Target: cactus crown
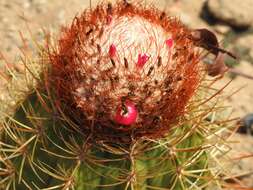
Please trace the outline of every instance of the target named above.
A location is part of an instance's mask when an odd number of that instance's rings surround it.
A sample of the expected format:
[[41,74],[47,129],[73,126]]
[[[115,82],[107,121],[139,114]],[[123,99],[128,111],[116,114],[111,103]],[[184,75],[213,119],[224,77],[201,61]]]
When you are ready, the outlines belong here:
[[[187,103],[197,88],[200,81],[200,73],[199,54],[190,38],[186,37],[191,35],[189,30],[180,23],[177,19],[166,16],[155,8],[146,7],[140,4],[134,5],[119,2],[115,6],[102,4],[98,6],[93,10],[86,11],[79,17],[75,18],[70,28],[65,28],[60,37],[58,49],[49,53],[52,72],[49,79],[52,87],[54,88],[57,101],[61,101],[61,108],[73,119],[82,130],[93,131],[96,138],[103,139],[107,138],[112,139],[115,133],[120,133],[129,138],[139,138],[144,136],[157,137],[165,135],[173,124],[185,113]],[[135,112],[128,113],[131,108]]]

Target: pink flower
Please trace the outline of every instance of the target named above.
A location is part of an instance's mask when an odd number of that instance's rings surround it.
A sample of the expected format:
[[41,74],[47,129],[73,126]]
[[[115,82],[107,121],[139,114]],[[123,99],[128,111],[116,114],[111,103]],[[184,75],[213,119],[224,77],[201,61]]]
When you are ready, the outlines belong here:
[[109,48],[109,57],[112,58],[116,55],[116,46],[113,44],[111,44]]
[[170,38],[165,41],[166,44],[170,49],[173,45],[173,40],[174,39]]
[[140,54],[138,55],[138,59],[137,66],[140,68],[142,68],[148,60],[149,58],[150,57],[146,54]]

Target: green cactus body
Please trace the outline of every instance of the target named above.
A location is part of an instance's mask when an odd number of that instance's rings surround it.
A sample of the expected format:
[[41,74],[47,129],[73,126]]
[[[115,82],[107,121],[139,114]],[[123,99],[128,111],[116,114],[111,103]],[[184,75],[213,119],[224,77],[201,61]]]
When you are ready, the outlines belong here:
[[1,127],[0,156],[0,188],[5,189],[66,189],[86,190],[97,189],[124,190],[173,189],[177,190],[186,189],[204,189],[210,184],[218,183],[218,172],[211,167],[213,160],[211,153],[220,141],[215,142],[211,138],[213,134],[218,134],[225,126],[226,121],[221,125],[215,121],[206,119],[218,111],[214,94],[219,95],[220,91],[212,91],[210,86],[204,79],[203,66],[200,62],[200,52],[190,37],[191,31],[181,24],[179,20],[170,17],[151,6],[145,6],[140,3],[130,4],[124,1],[114,4],[102,4],[91,10],[87,10],[81,15],[75,18],[71,26],[64,28],[56,45],[47,40],[46,44],[39,49],[39,58],[40,73],[36,74],[33,64],[26,62],[27,69],[24,75],[32,77],[36,83],[17,105],[13,116],[6,115]]

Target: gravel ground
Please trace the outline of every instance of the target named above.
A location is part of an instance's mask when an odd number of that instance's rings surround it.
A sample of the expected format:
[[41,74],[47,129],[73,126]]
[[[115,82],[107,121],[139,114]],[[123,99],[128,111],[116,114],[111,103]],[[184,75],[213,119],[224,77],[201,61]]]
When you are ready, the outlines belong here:
[[[0,0],[0,50],[9,62],[15,62],[19,54],[19,49],[22,44],[19,34],[21,30],[25,37],[29,41],[28,25],[34,36],[40,36],[43,28],[48,31],[58,32],[61,26],[69,23],[74,16],[79,13],[85,8],[90,6],[89,0],[69,0],[65,1],[55,0]],[[218,32],[219,39],[223,39],[227,37],[224,33],[231,29],[222,23],[218,23],[214,25],[208,25],[200,16],[205,1],[201,0],[158,0],[152,0],[159,8],[179,17],[187,26],[194,28],[210,28]],[[227,89],[228,93],[235,91],[241,87],[245,87],[243,89],[227,100],[229,105],[233,106],[233,116],[238,117],[243,117],[245,114],[253,112],[253,80],[246,79],[241,77],[237,77]],[[246,154],[253,154],[253,136],[237,135],[233,138],[239,143],[235,143],[233,153]],[[249,47],[249,54],[253,56],[253,34],[248,34],[250,35],[240,37],[236,42],[244,47]],[[239,162],[236,171],[237,172],[248,170],[253,170],[253,158],[248,158]],[[253,67],[249,60],[244,60],[243,56],[237,69],[249,74],[253,74]],[[249,186],[253,186],[253,177],[247,176],[244,181]],[[227,75],[219,84],[220,86],[231,79]],[[0,90],[4,91],[4,82],[0,80]],[[92,6],[93,6],[99,1],[91,0]],[[3,61],[0,60],[0,66],[2,66]]]

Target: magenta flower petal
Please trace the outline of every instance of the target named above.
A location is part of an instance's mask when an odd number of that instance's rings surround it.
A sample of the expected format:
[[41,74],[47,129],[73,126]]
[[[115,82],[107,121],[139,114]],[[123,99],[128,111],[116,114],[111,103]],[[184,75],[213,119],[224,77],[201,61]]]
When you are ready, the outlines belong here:
[[113,58],[116,54],[116,46],[113,44],[111,44],[109,48],[109,54],[110,58]]
[[173,40],[174,39],[170,38],[168,39],[167,39],[165,43],[166,43],[166,44],[170,49],[173,45]]
[[149,58],[150,57],[146,54],[140,54],[138,55],[138,59],[137,66],[140,68],[142,68],[148,60]]

